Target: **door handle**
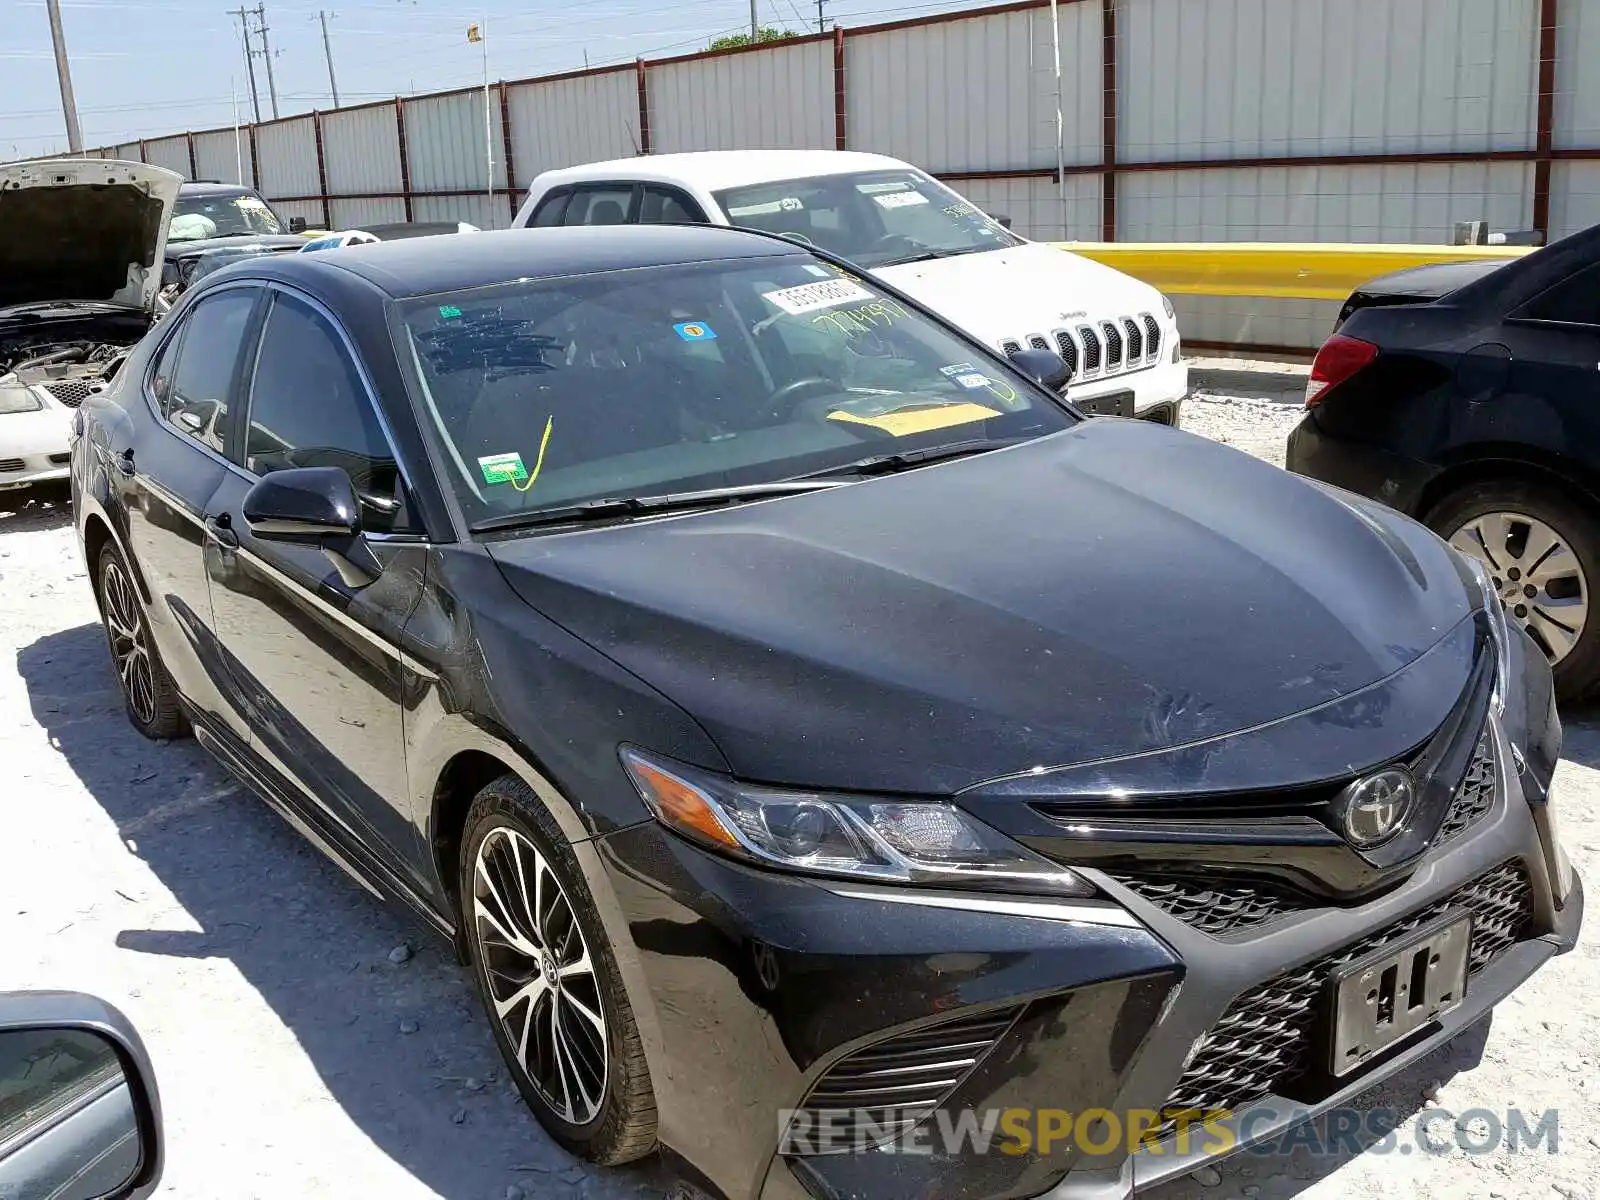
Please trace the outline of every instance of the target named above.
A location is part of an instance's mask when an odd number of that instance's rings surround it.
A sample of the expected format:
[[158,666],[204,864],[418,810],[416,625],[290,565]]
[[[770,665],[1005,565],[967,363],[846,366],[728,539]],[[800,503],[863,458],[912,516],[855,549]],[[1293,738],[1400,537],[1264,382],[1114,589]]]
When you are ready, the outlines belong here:
[[125,477],[131,477],[135,475],[134,451],[130,446],[113,457],[113,465],[119,474]]
[[236,549],[240,543],[238,537],[232,528],[232,521],[229,513],[224,512],[207,520],[205,524],[205,534],[207,539],[226,549]]

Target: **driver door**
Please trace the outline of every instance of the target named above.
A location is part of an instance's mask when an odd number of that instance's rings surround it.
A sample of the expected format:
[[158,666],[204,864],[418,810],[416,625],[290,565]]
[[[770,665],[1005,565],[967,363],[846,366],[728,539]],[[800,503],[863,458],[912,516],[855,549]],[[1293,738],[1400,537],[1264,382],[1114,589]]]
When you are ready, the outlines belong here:
[[[411,815],[402,729],[403,699],[412,680],[398,647],[400,634],[419,597],[425,573],[425,541],[412,523],[398,464],[353,351],[330,315],[306,298],[274,285],[263,321],[256,359],[246,378],[244,422],[234,454],[244,473],[229,476],[212,505],[211,552],[208,556],[212,608],[220,640],[228,651],[237,702],[247,716],[253,749],[329,819],[343,838],[388,847],[390,860],[407,864],[415,884],[424,858]],[[256,534],[243,514],[244,498],[257,479],[275,471],[310,466],[337,466],[348,472],[362,501],[361,570],[321,544]]]

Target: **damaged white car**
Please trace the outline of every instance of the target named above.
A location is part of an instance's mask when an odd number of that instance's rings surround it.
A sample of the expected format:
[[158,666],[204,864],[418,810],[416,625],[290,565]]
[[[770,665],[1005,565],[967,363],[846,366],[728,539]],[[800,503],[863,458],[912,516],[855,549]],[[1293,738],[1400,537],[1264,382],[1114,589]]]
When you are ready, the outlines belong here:
[[0,491],[63,480],[69,475],[68,443],[72,410],[107,382],[152,323],[169,217],[182,177],[162,168],[122,161],[74,159],[0,165]]

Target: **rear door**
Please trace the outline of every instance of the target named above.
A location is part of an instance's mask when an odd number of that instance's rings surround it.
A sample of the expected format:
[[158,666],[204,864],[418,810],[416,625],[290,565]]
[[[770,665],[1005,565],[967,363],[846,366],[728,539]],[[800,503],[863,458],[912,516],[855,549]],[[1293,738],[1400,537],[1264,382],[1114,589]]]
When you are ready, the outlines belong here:
[[1592,454],[1589,448],[1600,446],[1600,263],[1574,273],[1524,305],[1504,322],[1502,339],[1511,355],[1503,398],[1486,405],[1473,421],[1473,440],[1513,440],[1526,442],[1557,455]]
[[[397,642],[424,582],[426,542],[411,518],[413,507],[394,451],[350,342],[329,313],[308,298],[274,284],[243,394],[247,415],[234,449],[240,471],[227,477],[216,500],[219,550],[210,578],[217,629],[235,677],[234,696],[252,731],[252,748],[335,823],[341,837],[387,848],[390,861],[408,864],[415,885],[424,857],[411,819],[402,728],[403,700],[419,669],[406,665]],[[364,531],[355,544],[340,546],[256,536],[242,514],[245,495],[256,480],[276,470],[335,465],[349,473],[360,497]]]
[[229,679],[215,635],[205,570],[206,528],[215,495],[232,472],[224,451],[238,413],[241,372],[262,290],[243,284],[208,293],[158,330],[163,339],[141,383],[156,419],[130,423],[128,442],[111,446],[115,483],[125,490],[126,535],[133,568],[148,590],[151,633],[163,663],[183,695],[206,717],[210,717],[242,739],[247,735],[224,696]]

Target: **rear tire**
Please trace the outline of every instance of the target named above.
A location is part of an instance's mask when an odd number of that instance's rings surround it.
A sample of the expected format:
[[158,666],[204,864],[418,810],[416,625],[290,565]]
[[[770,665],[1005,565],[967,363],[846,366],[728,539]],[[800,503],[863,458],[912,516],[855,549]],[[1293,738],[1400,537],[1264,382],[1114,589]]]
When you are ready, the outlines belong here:
[[549,1134],[571,1153],[604,1166],[640,1159],[656,1149],[657,1112],[649,1072],[637,1026],[610,944],[569,841],[530,787],[515,775],[505,774],[478,793],[466,818],[458,880],[463,936],[472,972],[498,1045],[526,1102]]
[[1425,515],[1426,524],[1453,546],[1488,565],[1506,606],[1509,623],[1524,629],[1551,661],[1558,699],[1575,701],[1594,691],[1600,680],[1600,612],[1592,611],[1600,581],[1600,521],[1583,505],[1553,487],[1508,478],[1469,485],[1443,498]]
[[189,728],[175,685],[163,666],[150,635],[148,623],[130,568],[113,542],[108,542],[101,551],[97,567],[98,593],[103,624],[129,720],[140,733],[150,739],[169,739],[185,735]]

